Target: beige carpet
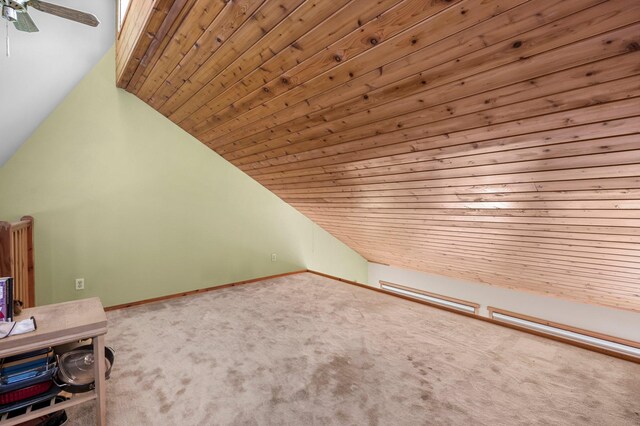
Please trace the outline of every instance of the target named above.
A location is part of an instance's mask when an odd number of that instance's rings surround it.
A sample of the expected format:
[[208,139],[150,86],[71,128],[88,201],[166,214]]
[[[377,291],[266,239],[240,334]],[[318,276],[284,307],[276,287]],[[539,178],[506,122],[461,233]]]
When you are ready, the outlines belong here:
[[[525,425],[640,425],[640,365],[569,346],[309,274],[301,274],[109,313],[108,343],[116,349],[117,360],[108,388],[108,419],[110,425]],[[71,425],[94,425],[91,403],[68,411]]]

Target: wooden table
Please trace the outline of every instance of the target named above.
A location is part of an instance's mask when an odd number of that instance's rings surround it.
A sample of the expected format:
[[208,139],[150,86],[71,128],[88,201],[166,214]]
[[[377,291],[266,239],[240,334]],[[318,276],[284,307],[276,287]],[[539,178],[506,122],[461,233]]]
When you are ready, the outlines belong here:
[[100,299],[96,297],[81,300],[26,309],[15,320],[25,319],[33,316],[37,324],[37,330],[33,332],[6,338],[0,340],[0,358],[6,357],[30,351],[85,339],[92,338],[95,363],[95,390],[72,396],[69,400],[16,417],[5,420],[0,420],[0,426],[10,426],[85,402],[96,399],[96,425],[106,425],[106,416],[105,359],[104,336],[107,331],[107,319]]

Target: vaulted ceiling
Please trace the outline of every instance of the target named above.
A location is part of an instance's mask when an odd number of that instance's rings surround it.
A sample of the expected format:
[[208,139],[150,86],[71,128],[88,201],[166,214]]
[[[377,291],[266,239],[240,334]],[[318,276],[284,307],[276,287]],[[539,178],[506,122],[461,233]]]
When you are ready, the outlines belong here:
[[117,85],[130,91],[371,261],[640,312],[640,2],[624,0],[428,0],[134,0],[118,42]]
[[[91,27],[74,22],[30,8],[28,12],[40,31],[32,33],[17,31],[12,24],[5,28],[7,21],[0,19],[0,75],[3,79],[0,97],[0,168],[8,160],[79,82],[98,62],[109,48],[113,46],[115,34],[115,4],[113,0],[51,0],[55,4],[91,13],[97,16],[100,21],[99,27]],[[5,39],[8,31],[10,42],[10,56],[6,56]]]

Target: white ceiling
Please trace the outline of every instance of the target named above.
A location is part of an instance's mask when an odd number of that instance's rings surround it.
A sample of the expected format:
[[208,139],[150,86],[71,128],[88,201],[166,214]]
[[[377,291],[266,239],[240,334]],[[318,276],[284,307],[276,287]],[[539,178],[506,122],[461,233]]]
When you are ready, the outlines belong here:
[[5,48],[6,27],[4,19],[0,19],[0,130],[0,167],[4,164],[82,78],[102,57],[115,41],[115,0],[46,0],[49,2],[95,14],[100,21],[100,25],[95,28],[43,13],[32,8],[28,11],[41,32],[27,33],[17,31],[11,23],[9,29],[11,56],[7,58]]

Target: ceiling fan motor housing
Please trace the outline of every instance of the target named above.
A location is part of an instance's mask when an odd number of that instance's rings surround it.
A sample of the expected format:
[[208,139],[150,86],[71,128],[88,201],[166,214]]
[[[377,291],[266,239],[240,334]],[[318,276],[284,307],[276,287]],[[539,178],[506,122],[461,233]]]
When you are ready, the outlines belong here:
[[6,19],[11,22],[14,22],[18,20],[17,14],[20,12],[26,12],[26,4],[28,0],[0,0],[0,4],[2,5],[2,17]]
[[17,19],[17,14],[16,10],[8,6],[2,6],[2,17],[11,22],[15,22]]
[[0,4],[1,3],[7,7],[11,8],[18,12],[26,12],[27,8],[26,4],[29,0],[0,0]]

